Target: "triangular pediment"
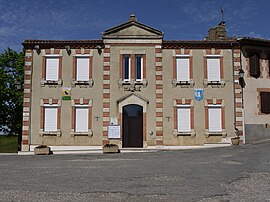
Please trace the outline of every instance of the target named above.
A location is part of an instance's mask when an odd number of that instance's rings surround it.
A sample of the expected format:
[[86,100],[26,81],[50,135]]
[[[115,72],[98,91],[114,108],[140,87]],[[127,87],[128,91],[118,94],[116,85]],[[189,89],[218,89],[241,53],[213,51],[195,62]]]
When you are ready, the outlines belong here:
[[124,96],[117,100],[118,105],[120,103],[127,102],[132,104],[141,103],[147,103],[145,104],[150,103],[148,102],[150,101],[145,98],[135,93],[131,93],[129,94]]
[[160,31],[143,24],[138,22],[135,20],[132,19],[127,22],[120,25],[107,30],[106,31],[102,33],[102,38],[105,39],[128,39],[126,38],[139,39],[143,38],[150,39],[162,39],[163,37],[163,32]]

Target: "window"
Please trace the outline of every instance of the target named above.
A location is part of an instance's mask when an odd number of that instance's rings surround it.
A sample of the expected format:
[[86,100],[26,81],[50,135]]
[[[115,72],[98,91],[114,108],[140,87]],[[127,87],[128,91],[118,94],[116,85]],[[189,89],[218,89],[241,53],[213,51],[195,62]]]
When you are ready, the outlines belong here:
[[88,132],[88,117],[89,111],[88,106],[86,107],[76,107],[75,111],[76,115],[75,120],[75,132]]
[[177,108],[177,120],[178,118],[177,123],[178,121],[177,126],[177,131],[180,132],[190,132],[191,130],[191,123],[190,119],[191,121],[190,114],[190,108],[188,107],[180,107],[182,108]]
[[176,58],[176,77],[177,81],[189,81],[190,79],[190,71],[189,62],[189,58]]
[[209,125],[208,126],[210,134],[212,132],[222,132],[222,124],[221,111],[221,107],[209,107],[208,110],[208,120],[209,122],[208,123]]
[[131,65],[130,62],[131,64],[130,59],[130,55],[123,55],[123,80],[126,81],[130,81],[131,72],[130,69]]
[[269,114],[270,112],[270,92],[260,92],[261,108],[261,113]]
[[254,77],[255,78],[259,78],[260,76],[260,60],[258,55],[256,54],[252,56],[249,59],[250,72],[250,76]]
[[89,81],[89,58],[78,57],[76,63],[77,64],[76,69],[76,80],[79,81]]
[[56,132],[57,130],[57,106],[51,106],[49,107],[44,107],[44,131],[49,132]]
[[220,58],[207,58],[207,80],[211,82],[215,81],[219,81],[221,80],[220,77],[221,79],[220,70]]
[[59,77],[59,58],[46,58],[46,70],[45,70],[46,72],[45,79],[49,81],[58,81]]
[[76,136],[87,136],[92,137],[93,134],[91,129],[92,125],[92,101],[93,100],[89,99],[79,98],[81,99],[77,99],[71,100],[72,110],[71,129],[70,135],[73,137]]
[[136,60],[135,62],[136,70],[136,81],[142,81],[143,79],[143,56],[141,55],[137,55],[135,56]]

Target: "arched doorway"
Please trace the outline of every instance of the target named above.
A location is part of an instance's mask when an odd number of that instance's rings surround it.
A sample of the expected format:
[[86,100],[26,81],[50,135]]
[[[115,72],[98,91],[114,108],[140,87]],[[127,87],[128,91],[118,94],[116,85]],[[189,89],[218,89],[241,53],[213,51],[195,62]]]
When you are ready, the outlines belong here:
[[123,133],[122,137],[123,147],[143,147],[143,107],[139,105],[131,104],[129,105],[123,106],[123,126],[122,124],[123,129]]

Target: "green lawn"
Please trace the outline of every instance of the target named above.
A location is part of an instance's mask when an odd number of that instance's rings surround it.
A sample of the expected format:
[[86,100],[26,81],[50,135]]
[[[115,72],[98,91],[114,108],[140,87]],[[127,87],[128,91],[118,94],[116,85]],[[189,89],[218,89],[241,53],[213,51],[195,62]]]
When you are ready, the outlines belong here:
[[17,152],[18,144],[18,137],[10,136],[0,136],[0,153],[15,153]]

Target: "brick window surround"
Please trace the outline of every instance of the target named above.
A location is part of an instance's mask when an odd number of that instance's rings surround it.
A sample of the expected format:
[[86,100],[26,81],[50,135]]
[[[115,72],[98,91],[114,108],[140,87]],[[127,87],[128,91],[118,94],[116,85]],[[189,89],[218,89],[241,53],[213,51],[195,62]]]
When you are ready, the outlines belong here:
[[261,111],[261,106],[262,108],[261,104],[262,102],[261,97],[261,93],[265,92],[266,93],[270,93],[270,88],[258,88],[257,91],[257,103],[258,115],[263,115],[270,116],[270,114],[264,113]]
[[[86,49],[82,51],[81,49],[76,49],[75,52],[76,53],[73,57],[72,72],[72,82],[71,82],[73,87],[77,85],[85,87],[92,87],[94,83],[93,80],[92,73],[93,75],[93,53],[90,49]],[[80,58],[88,58],[89,60],[89,77],[87,80],[83,81],[77,81],[76,77],[77,75],[77,60]]]
[[[178,55],[173,56],[173,78],[172,83],[173,87],[179,86],[183,87],[187,87],[188,86],[193,87],[195,83],[193,79],[193,56],[189,55],[190,54],[185,54],[179,55],[181,54],[176,54]],[[185,58],[189,59],[189,77],[190,77],[188,81],[178,81],[177,78],[177,59],[180,58],[186,59]]]
[[[204,79],[203,84],[204,82],[204,87],[210,86],[215,87],[225,87],[224,72],[223,55],[211,54],[208,54],[203,57],[204,62]],[[207,59],[211,59],[211,58],[215,59],[219,59],[220,63],[220,81],[208,81],[208,76],[207,63]]]
[[[57,99],[49,98],[44,98],[46,99],[41,99],[40,104],[40,129],[39,134],[42,136],[61,136],[60,124],[61,118],[61,100]],[[57,109],[57,131],[44,131],[45,121],[45,108],[48,107],[56,107]]]
[[[92,137],[93,134],[92,129],[92,100],[90,99],[81,98],[79,99],[73,99],[71,102],[72,113],[71,117],[71,130],[70,134],[72,137],[77,136],[87,136]],[[84,132],[76,132],[75,126],[76,122],[76,107],[88,107],[88,131]]]
[[[62,50],[56,49],[44,49],[46,50],[42,50],[42,75],[40,83],[43,88],[45,85],[56,86],[62,86]],[[57,58],[59,59],[58,76],[58,81],[50,81],[46,80],[46,64],[47,58]]]
[[[140,50],[137,54],[136,51],[129,51],[126,53],[120,53],[119,62],[119,78],[118,82],[119,86],[123,86],[125,91],[139,91],[141,87],[141,86],[146,87],[147,86],[146,73],[146,55],[144,50],[143,53],[140,53]],[[136,56],[142,56],[142,79],[138,80],[137,78],[136,80]],[[123,59],[124,61],[124,57],[129,57],[130,61],[129,74],[129,79],[124,79],[123,70],[124,66]]]
[[[225,128],[225,101],[221,99],[218,99],[214,98],[212,99],[208,99],[204,100],[205,112],[205,131],[204,133],[206,137],[213,136],[219,136],[226,137],[227,135]],[[218,132],[213,132],[209,131],[209,108],[220,108],[221,110],[221,127],[222,131]]]
[[[180,136],[188,136],[195,137],[196,134],[194,128],[194,101],[190,99],[187,99],[183,98],[181,99],[177,99],[173,100],[173,104],[174,118],[174,127],[173,134],[175,137]],[[182,107],[188,107],[190,110],[190,125],[191,131],[189,132],[179,132],[178,129],[178,117],[177,109]]]

